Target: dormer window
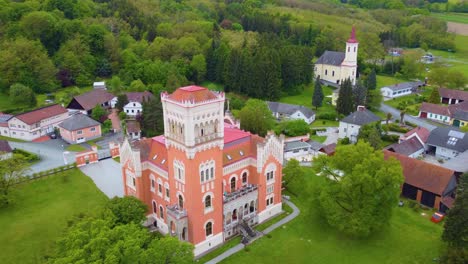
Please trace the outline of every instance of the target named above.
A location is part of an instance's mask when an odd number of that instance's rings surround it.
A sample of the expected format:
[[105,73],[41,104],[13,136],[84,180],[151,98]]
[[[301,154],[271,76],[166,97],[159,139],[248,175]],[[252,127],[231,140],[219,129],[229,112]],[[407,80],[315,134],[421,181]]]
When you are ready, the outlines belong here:
[[228,153],[226,156],[228,160],[232,160],[232,158]]
[[244,156],[244,152],[241,150],[240,149],[239,154],[242,156]]
[[166,161],[166,159],[163,159],[161,162],[161,164],[164,164]]
[[156,155],[154,155],[152,159],[154,160],[158,157],[157,153]]

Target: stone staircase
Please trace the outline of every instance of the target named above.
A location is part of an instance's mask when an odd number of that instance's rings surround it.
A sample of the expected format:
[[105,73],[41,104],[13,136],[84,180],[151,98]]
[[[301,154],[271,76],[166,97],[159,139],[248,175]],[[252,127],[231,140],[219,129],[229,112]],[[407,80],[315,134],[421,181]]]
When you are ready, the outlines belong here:
[[257,236],[257,233],[250,227],[246,221],[242,221],[239,223],[239,227],[242,234],[242,242],[243,244],[247,244],[249,241]]

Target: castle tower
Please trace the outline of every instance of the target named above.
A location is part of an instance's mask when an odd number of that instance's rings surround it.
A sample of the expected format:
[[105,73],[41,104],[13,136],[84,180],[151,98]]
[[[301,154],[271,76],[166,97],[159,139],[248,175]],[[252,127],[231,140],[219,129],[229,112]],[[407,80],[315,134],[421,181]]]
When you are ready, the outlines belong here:
[[342,63],[343,68],[342,75],[342,79],[350,78],[354,86],[356,80],[357,72],[357,59],[358,49],[359,43],[356,38],[356,33],[354,25],[353,27],[350,36],[346,43],[345,59]]
[[224,105],[225,97],[223,93],[217,93],[198,86],[188,86],[177,89],[173,94],[161,93],[161,99],[163,108],[165,127],[165,142],[167,150],[167,157],[170,192],[170,204],[167,208],[167,222],[170,234],[195,245],[195,254],[208,250],[223,242],[223,193],[222,189],[223,183],[223,169],[224,125]]

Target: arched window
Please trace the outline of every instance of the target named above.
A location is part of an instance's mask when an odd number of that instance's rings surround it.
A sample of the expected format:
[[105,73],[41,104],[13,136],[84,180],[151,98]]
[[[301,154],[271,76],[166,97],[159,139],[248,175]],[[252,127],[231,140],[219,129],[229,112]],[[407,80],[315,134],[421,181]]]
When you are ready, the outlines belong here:
[[160,218],[163,219],[164,219],[164,214],[163,207],[161,206],[159,207],[160,213]]
[[204,136],[204,129],[201,129],[201,136]]
[[203,184],[204,180],[204,172],[202,169],[201,174],[200,178],[201,176],[201,181]]
[[356,52],[356,47],[354,47],[354,52]]
[[325,70],[325,75],[327,75],[328,71],[329,70]]
[[152,205],[153,213],[157,214],[157,206],[155,201],[152,201]]
[[212,235],[212,227],[213,229],[212,224],[213,226],[212,222],[208,222],[205,227],[205,232],[206,236],[208,236]]
[[182,209],[183,209],[184,201],[182,195],[179,195],[178,200],[179,208]]
[[231,192],[234,191],[235,191],[236,187],[236,178],[234,177],[232,177],[230,181],[230,184]]
[[213,167],[210,169],[211,171],[210,179],[213,179],[214,177],[214,168]]
[[207,209],[211,208],[212,204],[212,202],[211,195],[207,195],[205,198],[205,209]]
[[245,184],[247,183],[247,172],[244,172],[242,175],[242,183]]

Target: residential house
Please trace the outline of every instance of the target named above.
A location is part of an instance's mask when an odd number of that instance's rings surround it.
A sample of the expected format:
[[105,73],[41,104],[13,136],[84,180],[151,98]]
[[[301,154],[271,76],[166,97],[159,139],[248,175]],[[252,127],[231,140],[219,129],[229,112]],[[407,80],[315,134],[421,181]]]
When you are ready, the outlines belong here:
[[10,137],[10,133],[8,124],[8,120],[12,118],[14,116],[9,114],[0,113],[0,136],[3,136]]
[[327,51],[315,62],[314,74],[325,84],[337,87],[346,79],[350,79],[353,85],[355,85],[357,74],[357,58],[359,42],[357,41],[356,36],[355,28],[353,27],[350,37],[347,41],[345,52]]
[[448,105],[460,103],[464,101],[468,101],[468,92],[459,90],[443,88],[439,88],[439,94],[441,98],[441,103],[446,104],[450,104]]
[[365,125],[370,123],[377,122],[382,119],[367,109],[363,106],[358,106],[356,111],[341,120],[339,124],[339,137],[340,139],[348,137],[352,143],[357,142],[357,137],[359,133],[360,128]]
[[293,119],[295,120],[300,119],[304,120],[307,124],[311,124],[315,119],[315,112],[309,108],[304,106],[288,104],[276,102],[267,102],[269,108],[275,118],[279,120],[282,119]]
[[432,130],[427,140],[428,150],[429,153],[435,153],[436,158],[447,159],[451,159],[468,150],[468,136],[464,133],[452,127],[437,127],[436,129]]
[[109,108],[111,105],[111,101],[115,96],[104,89],[95,89],[91,91],[74,97],[68,105],[67,108],[69,111],[74,112],[78,111],[84,114],[89,115],[91,114],[93,108],[95,108],[98,104],[104,108]]
[[104,81],[100,81],[102,82],[94,82],[93,85],[93,89],[102,89],[106,90],[107,89],[106,85]]
[[271,132],[264,138],[239,129],[223,122],[225,95],[199,86],[189,86],[179,88],[171,94],[165,93],[161,94],[165,128],[164,134],[150,139],[143,139],[131,142],[127,137],[120,148],[123,181],[125,195],[133,196],[141,200],[148,206],[147,223],[154,227],[160,232],[190,243],[194,245],[194,255],[198,256],[217,247],[230,238],[240,233],[246,234],[245,239],[251,239],[255,234],[249,226],[264,222],[282,212],[282,177],[284,136],[276,136]]
[[421,144],[425,145],[429,136],[430,132],[429,130],[423,127],[419,127],[414,128],[403,135],[401,135],[399,139],[399,143],[412,138],[415,137],[421,142]]
[[336,150],[336,145],[337,147],[336,143],[332,143],[332,144],[325,145],[320,148],[319,151],[320,152],[321,152],[329,156],[333,156],[334,155]]
[[54,104],[56,105],[50,105],[13,116],[8,121],[10,137],[28,141],[31,141],[48,134],[53,133],[58,124],[59,124],[69,117],[68,111],[60,105]]
[[452,114],[451,126],[459,127],[468,126],[468,100],[460,103],[455,104],[447,106]]
[[311,161],[312,157],[310,152],[310,148],[311,146],[307,142],[301,141],[294,141],[290,142],[286,142],[284,145],[284,159],[286,160],[295,159],[299,161],[305,162],[306,161]]
[[123,111],[125,112],[127,116],[136,116],[142,113],[143,109],[143,102],[151,99],[154,97],[152,93],[147,91],[143,92],[132,92],[126,93],[129,102],[123,107]]
[[425,86],[424,82],[418,81],[414,82],[412,82],[400,83],[392,85],[382,87],[380,90],[383,96],[386,97],[390,98],[394,98],[406,95],[408,95],[416,91],[418,87]]
[[417,115],[421,118],[425,118],[451,125],[458,127],[464,126],[468,126],[468,100],[460,103],[447,105],[441,105],[423,102],[420,108],[419,115]]
[[404,155],[384,150],[384,156],[386,160],[392,157],[399,161],[403,169],[404,183],[402,187],[402,195],[407,198],[415,200],[424,205],[438,210],[444,212],[452,206],[455,195],[455,192],[457,184],[455,175],[453,170],[448,169],[420,160],[408,157]]
[[399,143],[396,143],[392,144],[386,148],[389,152],[390,151],[404,155],[412,158],[416,158],[420,156],[424,153],[425,149],[424,144],[422,144],[420,140],[416,137],[412,137],[408,139]]
[[77,113],[68,118],[58,125],[60,130],[60,134],[63,140],[71,144],[76,144],[85,142],[94,139],[101,137],[102,134],[101,129],[101,124],[88,116],[81,113]]
[[13,151],[8,142],[9,141],[4,140],[0,140],[0,161],[3,160],[11,158],[13,155]]
[[126,133],[128,138],[132,140],[139,140],[141,137],[141,131],[140,124],[138,121],[134,120],[126,120]]

